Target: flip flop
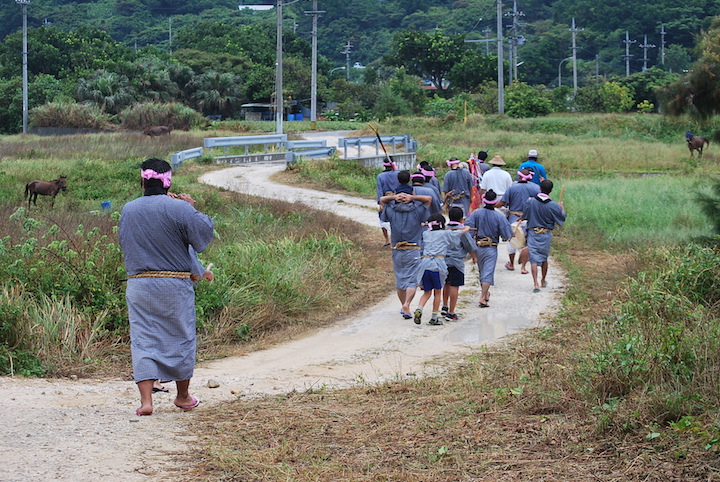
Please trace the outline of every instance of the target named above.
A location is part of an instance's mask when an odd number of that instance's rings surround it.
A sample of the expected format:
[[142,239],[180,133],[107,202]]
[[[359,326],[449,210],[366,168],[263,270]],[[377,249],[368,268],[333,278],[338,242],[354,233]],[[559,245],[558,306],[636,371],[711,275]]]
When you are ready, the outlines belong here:
[[192,403],[188,405],[177,405],[176,403],[176,406],[184,411],[188,411],[192,410],[198,406],[201,402],[200,400],[194,397],[190,397],[192,398]]
[[153,393],[161,392],[165,393],[169,393],[169,389],[166,387],[159,388],[155,387],[152,388]]
[[540,291],[540,289],[539,288],[535,288],[534,290],[533,288],[533,293],[539,293]]
[[407,313],[401,311],[400,313],[403,317],[405,319],[410,319],[414,317],[411,314]]
[[479,307],[482,308],[488,308],[489,306],[489,304],[485,302],[479,302]]
[[508,262],[506,262],[504,266],[507,270],[512,271],[514,271],[515,268],[514,267],[510,267],[510,263]]
[[150,413],[142,412],[139,407],[135,412],[137,416],[149,416],[153,414],[154,410]]

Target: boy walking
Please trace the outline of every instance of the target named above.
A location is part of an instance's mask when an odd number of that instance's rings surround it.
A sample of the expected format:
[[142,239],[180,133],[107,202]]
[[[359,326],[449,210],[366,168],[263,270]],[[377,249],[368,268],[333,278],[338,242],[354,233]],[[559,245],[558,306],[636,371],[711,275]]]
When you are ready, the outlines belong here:
[[[457,321],[458,317],[455,310],[460,292],[460,287],[465,285],[465,259],[469,253],[472,257],[473,263],[477,262],[475,255],[475,247],[470,233],[466,233],[458,239],[451,239],[445,258],[445,262],[448,268],[448,274],[443,291],[443,305],[440,314],[444,316],[447,321]],[[447,224],[446,229],[450,231],[462,230],[465,226],[463,224],[463,215],[462,208],[453,205],[448,213],[450,220]]]

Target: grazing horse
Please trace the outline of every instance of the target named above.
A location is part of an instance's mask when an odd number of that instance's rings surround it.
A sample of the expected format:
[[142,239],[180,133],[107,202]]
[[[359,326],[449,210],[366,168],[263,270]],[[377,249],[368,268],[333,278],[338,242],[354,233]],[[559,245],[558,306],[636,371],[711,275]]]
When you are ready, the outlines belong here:
[[704,147],[709,147],[710,141],[706,138],[698,136],[693,136],[692,132],[688,130],[685,134],[688,145],[689,150],[691,154],[691,157],[694,157],[694,151],[697,150],[701,159]]
[[66,191],[67,187],[66,182],[66,176],[62,176],[59,178],[51,181],[37,180],[33,180],[26,184],[24,198],[28,198],[28,208],[30,208],[31,201],[35,206],[38,195],[47,195],[52,196],[52,200],[51,207],[54,206],[54,201],[56,196],[60,190]]
[[144,130],[144,134],[152,137],[165,135],[169,135],[172,130],[172,126],[149,126]]

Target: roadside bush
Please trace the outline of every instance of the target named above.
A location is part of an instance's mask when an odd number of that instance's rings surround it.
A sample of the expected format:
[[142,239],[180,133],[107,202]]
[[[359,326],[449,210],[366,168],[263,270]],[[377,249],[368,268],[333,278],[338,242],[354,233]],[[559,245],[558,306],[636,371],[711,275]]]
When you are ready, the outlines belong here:
[[[691,245],[677,250],[657,249],[641,263],[648,268],[625,285],[615,312],[601,321],[593,331],[599,344],[586,360],[581,375],[588,398],[603,403],[610,401],[622,405],[616,417],[623,413],[657,423],[676,421],[685,416],[696,415],[715,406],[720,393],[716,381],[720,365],[720,352],[716,349],[720,342],[720,252],[715,249]],[[630,421],[617,419],[619,425]]]
[[119,114],[119,118],[122,124],[126,129],[133,130],[142,130],[149,126],[162,125],[170,126],[174,129],[179,130],[188,130],[193,127],[201,127],[205,125],[206,121],[202,114],[183,104],[177,103],[163,103],[148,102],[135,104],[123,110]]
[[29,122],[31,126],[36,127],[71,128],[80,129],[110,129],[114,127],[110,121],[110,116],[102,112],[97,105],[71,102],[53,102],[33,108],[29,113]]
[[505,112],[509,117],[520,118],[535,117],[544,116],[552,112],[552,102],[543,91],[543,87],[539,86],[531,86],[523,82],[515,82],[506,89],[505,96]]
[[635,102],[632,97],[630,89],[615,82],[603,82],[605,83],[587,86],[579,89],[575,98],[575,102],[578,108],[585,112],[599,112],[614,113],[627,112],[635,106]]

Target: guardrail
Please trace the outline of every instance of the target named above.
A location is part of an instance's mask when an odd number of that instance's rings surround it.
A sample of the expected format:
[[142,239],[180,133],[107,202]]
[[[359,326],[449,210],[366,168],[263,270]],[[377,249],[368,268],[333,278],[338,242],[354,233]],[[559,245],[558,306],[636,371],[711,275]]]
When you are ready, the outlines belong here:
[[291,151],[287,153],[287,157],[286,159],[288,163],[295,163],[298,157],[303,157],[312,159],[314,158],[331,157],[336,152],[336,148],[331,146],[332,147],[323,147],[315,149],[310,149],[295,151]]
[[375,146],[375,152],[379,155],[381,146],[380,141],[385,147],[390,146],[393,154],[397,152],[398,145],[402,144],[406,151],[414,151],[418,144],[412,139],[410,135],[394,135],[390,136],[380,136],[380,140],[376,136],[340,138],[338,142],[338,147],[344,148],[344,157],[348,158],[348,147],[357,147],[357,157],[361,157],[361,152],[362,146]]
[[245,155],[250,154],[249,149],[250,145],[263,145],[265,154],[269,152],[268,146],[275,143],[279,149],[287,142],[287,134],[276,134],[272,135],[248,136],[204,138],[204,147],[211,149],[217,147],[224,147],[226,156],[230,146],[245,146]]
[[197,148],[189,149],[172,154],[171,159],[172,168],[177,169],[185,160],[195,158],[201,157],[203,154],[203,150],[202,146]]
[[287,141],[285,144],[288,150],[299,149],[308,149],[327,148],[327,140],[294,140],[292,141]]

